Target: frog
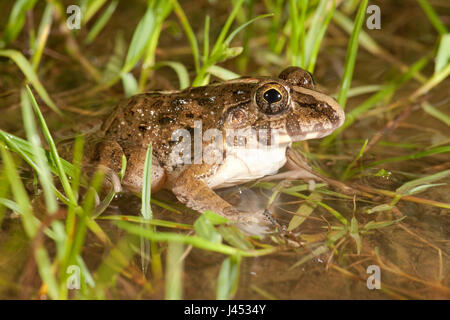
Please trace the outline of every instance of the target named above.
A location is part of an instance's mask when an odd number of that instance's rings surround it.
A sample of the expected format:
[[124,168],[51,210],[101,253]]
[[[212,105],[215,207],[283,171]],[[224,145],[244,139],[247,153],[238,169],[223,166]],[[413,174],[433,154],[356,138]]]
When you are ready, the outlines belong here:
[[[309,72],[299,67],[292,66],[285,69],[276,77],[248,76],[198,87],[190,87],[183,90],[153,91],[138,94],[120,103],[104,121],[92,152],[92,161],[117,174],[121,171],[123,163],[122,158],[126,158],[126,167],[120,186],[129,191],[138,193],[142,191],[145,160],[150,143],[152,148],[150,177],[152,194],[162,189],[169,189],[183,205],[201,213],[211,211],[237,223],[251,223],[253,218],[243,210],[234,207],[215,192],[221,188],[238,185],[277,173],[286,163],[286,151],[295,142],[323,137],[330,134],[342,125],[345,119],[344,111],[334,98],[316,89],[315,81]],[[201,151],[210,150],[212,155],[203,160],[194,150],[200,150],[200,156],[207,153]],[[211,139],[211,132],[215,133],[215,139]],[[247,145],[241,141],[253,142]]]

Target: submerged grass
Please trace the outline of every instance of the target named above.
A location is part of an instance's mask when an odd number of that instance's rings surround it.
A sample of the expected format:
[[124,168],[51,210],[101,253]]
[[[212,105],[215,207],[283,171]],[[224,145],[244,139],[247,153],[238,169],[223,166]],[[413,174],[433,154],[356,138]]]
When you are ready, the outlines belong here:
[[[215,11],[196,22],[197,16],[178,1],[149,0],[131,32],[128,47],[121,34],[116,37],[115,48],[111,54],[104,51],[102,37],[113,30],[121,3],[116,0],[77,1],[84,10],[81,32],[69,30],[65,23],[65,8],[62,1],[50,1],[43,8],[35,7],[37,1],[23,0],[12,4],[0,41],[1,68],[14,68],[25,79],[6,89],[19,92],[24,132],[13,134],[0,129],[1,168],[0,173],[0,226],[15,212],[20,218],[34,264],[27,264],[18,290],[12,295],[24,298],[89,299],[148,297],[185,298],[185,281],[191,271],[184,262],[193,250],[220,255],[220,268],[215,271],[214,291],[217,299],[230,299],[242,292],[245,262],[253,258],[270,259],[281,253],[291,255],[290,265],[286,266],[286,274],[315,259],[325,259],[327,267],[359,281],[364,281],[365,272],[358,264],[371,259],[385,266],[387,271],[440,292],[449,292],[442,265],[449,255],[438,240],[426,241],[405,226],[409,218],[403,207],[412,203],[427,208],[449,210],[450,204],[439,198],[428,199],[429,191],[444,186],[448,179],[449,117],[441,104],[433,102],[430,90],[445,84],[450,73],[448,29],[428,0],[418,0],[417,5],[437,32],[435,44],[420,55],[403,62],[384,49],[364,30],[368,1],[269,0],[262,2],[235,0],[224,16]],[[212,78],[229,79],[239,77],[235,70],[259,70],[263,73],[270,73],[289,64],[300,66],[312,72],[317,69],[335,35],[341,42],[333,48],[347,53],[333,59],[341,68],[337,101],[348,110],[345,124],[317,145],[299,144],[294,147],[309,159],[320,182],[306,184],[297,179],[283,179],[281,183],[259,182],[251,186],[267,199],[267,208],[283,211],[288,217],[288,232],[264,240],[244,233],[216,214],[207,212],[188,223],[159,218],[156,213],[163,210],[185,220],[192,212],[178,204],[150,195],[152,146],[148,147],[145,165],[140,216],[126,210],[117,215],[106,215],[118,195],[113,187],[105,193],[109,172],[97,171],[89,179],[82,166],[85,141],[83,134],[76,136],[72,159],[62,159],[48,122],[54,115],[43,113],[46,106],[66,123],[70,118],[64,108],[64,95],[58,98],[49,71],[54,57],[74,60],[74,67],[85,74],[91,87],[82,97],[116,94],[121,84],[125,97],[155,87],[161,67],[168,67],[175,71],[180,89],[208,84]],[[369,240],[375,234],[386,236],[383,229],[399,227],[435,249],[439,258],[439,284],[410,275],[383,257]],[[398,141],[388,138],[407,116],[390,120],[399,113],[409,115],[407,108],[423,111],[446,128],[432,144],[414,140]],[[391,75],[378,83],[355,81],[358,59],[361,52],[392,66]],[[181,39],[184,31],[186,43],[180,44],[181,51],[190,46],[194,70],[159,42],[167,41],[169,33]],[[371,179],[391,177],[392,173],[408,178],[396,187],[379,188],[363,182]],[[375,136],[361,132],[355,140],[354,127],[368,121],[388,122]],[[433,172],[403,168],[401,174],[394,168],[430,158],[435,160]],[[386,298],[423,297],[410,294],[395,283],[382,288]],[[275,299],[270,286],[251,284],[249,288],[258,297]],[[52,41],[57,27],[61,33],[65,55],[54,53]],[[140,294],[124,296],[118,289],[124,281],[132,283]],[[88,261],[92,242],[101,248],[101,261]],[[38,270],[40,287],[32,287],[29,274],[33,274],[34,268]],[[30,18],[33,14],[41,17],[37,34]],[[124,176],[127,164],[124,156],[119,180]],[[397,96],[400,89],[410,91],[406,98]],[[120,234],[109,231],[108,220]],[[434,58],[435,66],[433,73],[427,72]],[[21,38],[29,39],[25,50]],[[99,45],[101,59],[95,59]],[[133,260],[140,255],[140,265]],[[294,161],[300,169],[302,161]],[[399,151],[392,156],[392,147]],[[232,60],[242,54],[244,58]],[[342,181],[330,179],[338,176]]]

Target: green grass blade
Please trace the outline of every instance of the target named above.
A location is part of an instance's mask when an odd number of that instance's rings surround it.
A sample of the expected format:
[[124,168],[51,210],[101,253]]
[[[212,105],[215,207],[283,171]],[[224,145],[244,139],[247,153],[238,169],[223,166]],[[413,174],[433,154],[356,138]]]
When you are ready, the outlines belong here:
[[239,229],[234,226],[229,226],[221,225],[217,227],[217,230],[226,242],[235,247],[244,250],[250,250],[255,248],[252,244],[243,233]]
[[[0,140],[4,142],[11,150],[17,153],[31,166],[36,170],[37,167],[32,158],[33,153],[31,145],[29,142],[18,137],[8,133],[0,129]],[[64,170],[70,177],[74,177],[77,174],[76,169],[73,165],[64,159],[60,158]],[[50,167],[53,173],[58,174],[57,168],[51,158],[51,153],[45,150],[45,153],[51,167]],[[83,177],[81,177],[82,184],[87,185],[87,183]]]
[[[152,144],[150,143],[147,150],[144,166],[143,179],[142,187],[141,210],[141,214],[145,220],[152,220],[151,199],[151,177],[152,155]],[[140,236],[141,246],[141,265],[143,273],[146,274],[148,266],[148,259],[145,258],[149,257],[151,253],[150,244],[150,239]],[[141,224],[141,227],[145,229],[150,230],[150,225],[146,224]]]
[[225,42],[225,38],[238,12],[242,6],[242,5],[245,0],[236,0],[238,1],[233,4],[233,8],[224,25],[222,28],[220,33],[218,37],[212,50],[211,55],[215,55],[218,51],[222,51],[222,47],[224,42]]
[[325,25],[324,21],[328,19],[329,20],[328,16],[334,11],[334,0],[333,3],[333,7],[326,14],[327,5],[331,2],[328,0],[320,0],[318,5],[314,12],[309,29],[306,35],[305,44],[305,48],[301,50],[303,50],[305,54],[305,65],[311,65],[311,61],[314,48],[320,45],[322,39],[319,36],[321,32],[321,28]]
[[102,74],[102,83],[113,83],[118,80],[116,75],[120,75],[121,70],[123,65],[126,54],[127,49],[126,44],[124,37],[123,32],[119,31],[115,37],[114,47],[112,55],[109,58],[105,68]]
[[350,235],[354,240],[356,244],[357,248],[357,254],[359,255],[361,251],[361,238],[359,234],[358,225],[358,223],[355,217],[354,216],[351,220],[351,223],[349,233]]
[[312,48],[313,48],[307,60],[309,63],[307,68],[309,72],[313,73],[314,71],[316,62],[321,45],[322,41],[332,17],[335,9],[335,1],[333,0],[333,5],[330,9],[326,15],[325,19],[321,24],[321,26],[315,38],[315,40]]
[[78,199],[78,193],[80,184],[81,174],[82,159],[83,155],[84,143],[84,136],[82,135],[78,135],[75,139],[73,151],[73,164],[75,171],[75,175],[72,176],[71,187],[73,191],[75,198]]
[[5,198],[0,198],[0,204],[5,207],[6,207],[12,211],[19,213],[21,213],[21,210],[16,202],[13,201]]
[[267,14],[260,15],[250,20],[238,27],[230,33],[223,43],[224,46],[228,46],[232,40],[236,35],[250,24],[258,20],[268,17],[272,17],[274,15],[271,13]]
[[[282,22],[283,10],[284,0],[275,0],[275,5],[270,1],[264,1],[267,7],[267,11],[274,13],[274,17],[271,24],[268,35],[269,41],[269,46],[272,51],[278,53],[277,48],[279,43],[284,41],[280,41],[280,37],[279,32],[282,28]],[[291,14],[293,11],[288,12]],[[292,39],[292,34],[291,37]]]
[[97,36],[105,26],[108,22],[115,11],[117,6],[119,2],[118,0],[113,0],[109,5],[102,14],[91,29],[88,34],[85,41],[86,44],[90,44],[95,40]]
[[202,59],[204,62],[208,60],[209,52],[209,38],[210,20],[210,16],[208,15],[206,15],[205,19],[204,28],[203,47],[203,54]]
[[242,77],[240,75],[222,67],[215,65],[208,67],[207,71],[213,75],[225,81],[235,79]]
[[444,80],[450,75],[450,63],[448,63],[442,70],[438,72],[433,74],[433,76],[429,79],[419,88],[410,96],[410,100],[413,101],[419,97],[425,94]]
[[96,171],[81,205],[82,208],[79,212],[79,218],[77,221],[75,231],[72,242],[70,246],[68,259],[66,260],[68,265],[76,263],[76,259],[81,253],[85,239],[86,233],[88,226],[95,233],[95,227],[90,227],[88,223],[95,207],[95,195],[100,186],[104,178],[104,174],[101,170]]
[[330,135],[323,139],[320,145],[321,147],[325,147],[329,145],[337,136],[347,128],[353,124],[363,113],[373,108],[381,101],[387,97],[391,96],[399,87],[411,79],[415,74],[421,70],[427,65],[429,61],[429,57],[423,57],[412,65],[407,72],[397,79],[385,85],[384,88],[371,96],[369,98],[346,114],[346,118],[344,124]]
[[59,177],[66,195],[71,203],[76,206],[77,204],[76,199],[72,190],[69,182],[63,167],[54,142],[43,116],[31,91],[31,89],[27,86],[28,95],[32,103],[33,108],[37,116],[43,132],[43,134],[49,146],[52,159],[57,169]]
[[424,102],[421,106],[422,108],[425,112],[446,124],[446,125],[450,127],[450,118],[449,116],[438,109],[434,107],[430,104],[428,102]]
[[11,155],[2,142],[0,142],[0,150],[4,167],[6,172],[6,175],[10,185],[12,193],[17,204],[20,210],[22,221],[25,231],[29,238],[33,238],[38,228],[32,212],[31,204],[24,186],[21,180],[14,163],[13,159]]
[[425,13],[435,29],[437,30],[440,35],[442,35],[449,32],[446,27],[443,23],[442,23],[437,14],[433,8],[430,4],[428,0],[417,0],[417,1]]
[[133,75],[132,73],[122,73],[121,76],[123,87],[124,87],[125,97],[128,98],[138,93],[139,90],[137,81]]
[[[400,61],[396,60],[391,54],[383,49],[374,39],[370,37],[368,33],[363,30],[361,30],[359,38],[359,42],[361,46],[374,55],[377,56],[383,57],[389,61],[395,60],[393,66],[400,70],[403,73],[407,72],[410,69]],[[343,29],[348,33],[351,34],[354,29],[354,23],[345,15],[338,10],[336,10],[333,16],[333,20]],[[425,82],[426,78],[420,73],[416,73],[413,77],[421,83]]]
[[192,230],[193,228],[191,225],[169,221],[156,219],[148,220],[142,217],[127,215],[113,215],[109,216],[101,216],[96,219],[98,219],[102,220],[125,221],[133,222],[138,223],[147,224],[169,228],[172,228],[188,230]]
[[49,256],[47,252],[43,247],[38,247],[35,252],[35,256],[36,262],[38,266],[38,271],[42,280],[47,286],[47,290],[50,298],[55,299],[59,299],[59,289],[57,281],[55,275],[53,274],[51,262]]
[[417,179],[408,182],[404,184],[400,187],[396,189],[397,193],[405,195],[409,195],[413,193],[412,191],[417,187],[422,185],[429,184],[433,182],[444,178],[450,175],[450,170],[446,170],[435,174]]
[[295,216],[293,216],[289,223],[287,231],[292,231],[298,227],[305,221],[307,217],[311,215],[314,210],[317,206],[317,202],[321,202],[323,198],[322,195],[316,192],[313,192],[307,197],[307,202],[302,204],[298,209]]
[[142,190],[142,199],[141,214],[145,219],[150,220],[152,219],[152,212],[150,203],[151,195],[151,177],[152,155],[152,144],[150,143],[147,149],[146,157],[144,165],[143,181]]
[[0,43],[0,47],[4,47],[4,44],[8,44],[15,40],[18,35],[21,31],[24,25],[26,18],[26,12],[34,7],[36,0],[16,0],[9,16],[7,25],[3,31],[2,40]]
[[35,123],[32,108],[27,94],[23,88],[21,91],[21,102],[24,126],[27,136],[27,137],[31,144],[34,157],[34,162],[36,163],[38,176],[43,189],[46,206],[48,213],[54,213],[58,208],[58,206],[54,192],[54,188],[53,181],[45,154],[41,146],[41,142]]
[[156,0],[152,2],[152,6],[155,13],[155,26],[143,57],[142,66],[142,70],[139,79],[139,92],[143,92],[145,89],[148,77],[152,75],[152,66],[154,66],[156,58],[156,51],[159,39],[163,26],[165,20],[172,10],[173,8],[171,1],[165,0]]
[[127,55],[125,59],[125,63],[120,73],[128,73],[137,63],[144,53],[147,46],[154,31],[155,27],[155,14],[152,8],[149,6],[146,12],[143,17],[140,21],[133,35],[128,51]]
[[87,1],[86,2],[86,6],[84,11],[84,15],[82,16],[83,22],[84,25],[88,23],[92,17],[96,14],[107,1],[108,0],[89,0]]
[[220,233],[216,231],[216,230],[211,222],[206,216],[202,215],[195,221],[194,226],[195,231],[198,236],[207,240],[213,243],[222,243],[222,237]]
[[[304,24],[304,20],[300,23],[299,21],[297,3],[299,1],[293,0],[289,0],[289,20],[291,32],[289,47],[291,59],[291,64],[303,67],[303,66],[299,60],[299,51],[300,35],[299,30],[305,30]],[[304,9],[301,13],[303,14]],[[302,50],[304,47],[302,45]]]
[[234,255],[239,254],[243,256],[262,256],[273,252],[277,250],[276,248],[261,249],[255,250],[242,250],[220,243],[213,243],[197,236],[190,236],[177,233],[161,232],[155,232],[150,229],[145,229],[137,225],[122,221],[117,221],[116,225],[132,234],[145,237],[154,241],[165,241],[163,242],[174,241],[181,242],[187,245],[191,245],[204,250],[212,251],[228,255]]
[[349,164],[346,168],[342,176],[342,177],[343,180],[347,179],[350,170],[363,155],[364,153],[364,151],[367,145],[369,140],[367,139],[366,139],[358,154]]
[[449,63],[450,59],[450,33],[449,33],[442,35],[438,49],[435,61],[435,73],[441,72],[443,68]]
[[297,197],[307,200],[324,208],[329,212],[339,221],[345,226],[349,224],[346,218],[340,213],[326,204],[320,201],[313,200],[307,196],[303,194],[296,192],[288,192],[284,191],[284,193]]
[[31,60],[31,64],[35,72],[36,72],[40,62],[44,48],[47,42],[48,36],[49,36],[52,23],[52,4],[47,4],[44,11],[39,28],[34,48],[33,49],[33,54]]
[[37,75],[34,71],[33,68],[20,51],[12,50],[0,50],[0,56],[4,56],[13,60],[23,73],[29,82],[31,83],[42,99],[50,108],[58,114],[62,115],[61,111],[57,107],[56,105],[50,97],[45,89],[39,80]]
[[180,62],[170,61],[163,61],[155,64],[153,67],[155,69],[166,66],[172,68],[176,73],[178,77],[179,83],[179,89],[182,90],[190,86],[189,74],[186,67],[181,63]]
[[355,21],[353,31],[351,35],[346,57],[345,64],[345,68],[343,78],[341,82],[341,88],[339,92],[338,98],[338,102],[341,107],[345,109],[347,98],[347,94],[350,87],[357,55],[359,43],[359,35],[364,21],[368,0],[362,0],[359,7]]
[[178,242],[174,242],[170,241],[168,244],[166,268],[165,283],[165,300],[178,300],[182,299],[182,283],[183,261],[182,257],[183,253],[183,244]]
[[[397,162],[408,160],[413,160],[418,159],[436,154],[445,153],[450,153],[450,146],[440,146],[442,147],[437,147],[407,155],[388,158],[376,161],[368,164],[369,165],[364,166],[364,169],[379,166],[379,165],[388,163]],[[350,175],[351,176],[355,174],[355,172],[351,172]]]
[[171,0],[173,5],[173,9],[177,16],[188,38],[192,51],[196,73],[198,74],[200,70],[200,56],[198,44],[195,34],[183,10],[179,4],[177,0]]
[[222,264],[218,277],[217,281],[216,298],[219,300],[225,300],[232,299],[237,289],[239,281],[239,272],[241,260],[241,257],[239,255],[235,256],[227,257]]
[[375,229],[384,228],[392,225],[401,221],[407,217],[407,216],[402,217],[402,218],[390,221],[383,221],[377,222],[373,221],[373,220],[368,222],[363,228],[364,231],[367,231]]

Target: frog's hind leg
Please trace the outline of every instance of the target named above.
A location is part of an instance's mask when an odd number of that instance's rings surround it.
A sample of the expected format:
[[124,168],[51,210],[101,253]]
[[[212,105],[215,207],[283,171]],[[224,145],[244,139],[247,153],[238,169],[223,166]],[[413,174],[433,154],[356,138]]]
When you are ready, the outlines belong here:
[[[137,147],[125,150],[115,141],[103,142],[99,149],[100,153],[99,164],[110,169],[117,174],[122,170],[122,156],[125,155],[127,156],[126,170],[121,183],[127,190],[138,193],[142,192],[143,172],[146,153],[146,149]],[[165,170],[161,167],[157,158],[153,156],[152,160],[151,177],[151,191],[156,192],[161,189],[164,185],[166,178]]]
[[[144,168],[145,159],[147,150],[144,148],[134,148],[125,152],[125,153],[130,155],[127,158],[127,165],[125,174],[122,181],[122,185],[129,190],[137,193],[141,193],[142,189],[143,182]],[[164,168],[160,164],[157,158],[154,156],[152,157],[151,174],[151,192],[156,192],[162,189],[165,183],[166,179],[166,174]]]

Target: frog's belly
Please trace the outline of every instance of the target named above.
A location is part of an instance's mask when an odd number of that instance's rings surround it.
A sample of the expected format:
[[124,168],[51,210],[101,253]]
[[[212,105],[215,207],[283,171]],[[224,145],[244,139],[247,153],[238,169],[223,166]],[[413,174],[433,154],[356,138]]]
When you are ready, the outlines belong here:
[[231,186],[243,183],[263,177],[263,176],[275,174],[286,162],[286,146],[282,147],[276,147],[252,149],[238,148],[227,151],[227,156],[214,175],[208,178],[207,182],[209,187],[214,188],[219,188]]

